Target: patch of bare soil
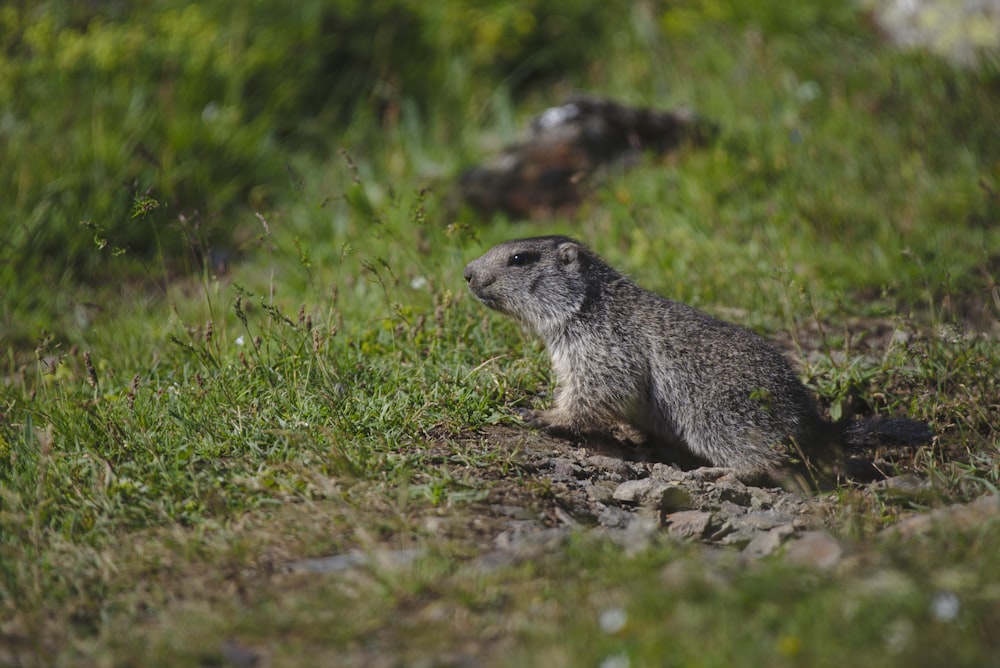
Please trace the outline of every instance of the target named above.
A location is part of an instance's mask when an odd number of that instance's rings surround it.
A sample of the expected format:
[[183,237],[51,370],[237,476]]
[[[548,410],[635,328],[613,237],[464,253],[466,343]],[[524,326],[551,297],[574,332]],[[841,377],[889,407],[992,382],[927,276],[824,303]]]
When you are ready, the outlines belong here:
[[578,529],[598,531],[620,542],[627,548],[640,546],[652,532],[664,530],[676,538],[734,547],[758,557],[773,552],[788,536],[822,526],[823,516],[818,504],[809,497],[777,488],[752,487],[741,483],[729,470],[671,463],[675,458],[661,450],[624,445],[611,441],[581,446],[519,427],[496,427],[468,436],[471,446],[515,450],[515,471],[492,481],[488,498],[482,504],[482,515],[493,527],[492,547],[481,558],[486,564],[503,563],[527,556]]
[[[846,482],[833,493],[800,493],[776,487],[758,487],[744,484],[726,469],[693,466],[688,462],[675,464],[671,453],[613,442],[579,445],[516,426],[496,426],[468,435],[452,444],[455,451],[487,449],[511,452],[503,467],[455,471],[456,476],[477,476],[489,490],[487,497],[465,511],[427,521],[427,528],[445,538],[473,545],[470,556],[480,567],[487,569],[508,565],[552,551],[576,531],[592,532],[618,542],[625,552],[642,549],[655,535],[664,533],[676,540],[739,551],[746,559],[756,559],[785,549],[786,558],[824,569],[838,562],[843,549],[830,530],[842,523],[845,502],[865,506],[878,493],[881,522],[889,524],[902,517],[921,516],[905,509],[932,500],[935,493],[929,480],[907,472],[872,482]],[[991,502],[989,508],[1000,512],[1000,504]]]
[[[842,500],[838,494],[800,493],[779,488],[746,485],[726,469],[703,467],[677,456],[681,453],[610,440],[582,445],[544,435],[522,426],[495,426],[454,439],[441,439],[426,445],[438,463],[471,488],[485,490],[485,498],[444,509],[426,509],[410,519],[410,527],[418,527],[430,541],[464,546],[473,565],[487,570],[514,564],[554,551],[576,532],[592,533],[619,543],[625,553],[640,550],[655,538],[662,537],[740,552],[746,559],[757,559],[787,547],[789,557],[825,568],[838,561],[842,547],[826,530],[836,523],[834,507]],[[285,562],[285,572],[328,573],[369,565],[404,566],[422,553],[418,544],[402,545],[396,539],[393,546]],[[853,483],[861,495],[873,489],[892,489],[903,501],[931,493],[927,480],[905,475],[865,485]],[[469,453],[507,453],[490,465],[473,464]]]

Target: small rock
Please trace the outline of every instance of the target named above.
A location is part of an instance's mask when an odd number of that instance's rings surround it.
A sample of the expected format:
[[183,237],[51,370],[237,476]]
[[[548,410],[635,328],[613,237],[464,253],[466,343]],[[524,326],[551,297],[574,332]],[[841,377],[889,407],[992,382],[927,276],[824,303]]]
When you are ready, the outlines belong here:
[[843,549],[838,541],[825,531],[806,531],[795,541],[789,544],[785,557],[790,562],[794,564],[814,567],[823,570],[828,570],[834,567],[840,560],[843,554]]
[[768,489],[756,487],[751,487],[749,490],[751,497],[750,507],[757,509],[767,509],[774,505],[776,497],[774,491]]
[[721,467],[700,467],[686,472],[686,479],[704,481],[715,481],[728,480],[738,482],[733,469]]
[[649,549],[653,542],[654,538],[660,530],[661,525],[660,518],[651,516],[646,517],[631,513],[627,523],[623,526],[614,528],[604,534],[618,545],[626,556],[632,556]]
[[627,527],[634,517],[634,513],[622,509],[616,506],[610,506],[602,504],[598,513],[598,523],[602,526],[612,528],[623,528]]
[[726,517],[740,517],[748,513],[746,508],[740,505],[738,505],[729,501],[723,501],[719,506],[719,510],[720,514]]
[[590,500],[598,503],[607,504],[613,500],[614,490],[618,486],[611,482],[599,481],[586,488],[587,494]]
[[396,568],[408,566],[425,552],[420,549],[402,549],[398,550],[379,550],[369,554],[358,550],[352,550],[346,553],[324,557],[299,559],[288,562],[285,567],[288,572],[295,573],[312,573],[321,574],[345,571],[350,569],[374,564],[388,568]]
[[750,543],[759,532],[759,530],[747,525],[740,525],[731,518],[728,520],[724,521],[720,527],[710,536],[710,540],[717,542],[721,545],[734,546],[743,548]]
[[298,559],[290,562],[285,565],[288,572],[295,573],[327,573],[343,571],[365,565],[370,562],[368,556],[362,552],[355,549],[347,553],[316,558]]
[[759,559],[773,554],[782,544],[786,537],[794,533],[794,529],[791,524],[783,525],[764,531],[758,531],[742,551],[743,556],[750,559]]
[[888,530],[902,535],[910,535],[924,533],[931,530],[937,526],[947,526],[951,530],[964,530],[979,526],[986,521],[1000,514],[1000,495],[993,494],[981,497],[968,504],[959,504],[937,509],[931,512],[905,518],[896,525]]
[[552,513],[557,520],[563,525],[573,527],[579,526],[579,522],[565,509],[558,506],[552,507]]
[[518,563],[535,557],[540,554],[556,550],[564,543],[570,533],[570,529],[564,527],[554,528],[540,528],[537,524],[530,526],[524,523],[498,534],[494,539],[494,549],[482,554],[477,561],[477,568],[487,570]]
[[592,466],[600,471],[614,474],[624,476],[629,473],[629,464],[621,459],[603,455],[592,455],[584,460],[588,465]]
[[665,510],[690,507],[691,501],[690,493],[682,487],[651,478],[627,481],[617,486],[613,494],[614,501]]
[[759,510],[755,511],[749,511],[739,520],[744,524],[758,530],[769,530],[776,527],[784,525],[790,525],[794,522],[795,518],[792,514],[785,512],[774,510]]
[[650,477],[669,482],[678,482],[688,479],[685,472],[675,467],[668,464],[657,462],[650,467]]
[[715,483],[715,490],[718,495],[718,499],[722,502],[729,502],[741,506],[749,506],[751,503],[751,494],[743,484],[735,480],[732,481],[721,479]]
[[672,513],[667,516],[665,520],[667,522],[670,535],[680,538],[701,538],[707,533],[712,521],[712,513],[698,510],[687,510]]
[[637,505],[653,505],[658,504],[664,492],[670,487],[667,483],[649,478],[632,480],[619,484],[613,492],[613,499],[620,502]]
[[550,464],[554,470],[553,480],[572,480],[576,478],[576,474],[579,469],[576,462],[572,459],[559,457],[550,459]]

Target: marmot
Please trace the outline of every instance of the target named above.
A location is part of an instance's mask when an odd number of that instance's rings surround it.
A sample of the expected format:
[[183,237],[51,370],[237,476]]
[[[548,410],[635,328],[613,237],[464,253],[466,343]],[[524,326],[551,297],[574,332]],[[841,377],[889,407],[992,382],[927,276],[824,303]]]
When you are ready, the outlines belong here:
[[931,439],[927,425],[905,418],[873,418],[829,423],[820,416],[813,398],[785,357],[766,339],[748,330],[640,288],[582,244],[564,235],[514,240],[496,246],[467,266],[464,275],[471,291],[485,306],[510,316],[544,339],[558,383],[552,410],[522,412],[528,424],[565,437],[608,432],[618,424],[628,425],[649,437],[680,444],[714,466],[732,468],[742,481],[780,480],[786,475],[788,461],[806,459],[825,467],[839,460],[842,446],[869,446],[878,443],[917,445]]

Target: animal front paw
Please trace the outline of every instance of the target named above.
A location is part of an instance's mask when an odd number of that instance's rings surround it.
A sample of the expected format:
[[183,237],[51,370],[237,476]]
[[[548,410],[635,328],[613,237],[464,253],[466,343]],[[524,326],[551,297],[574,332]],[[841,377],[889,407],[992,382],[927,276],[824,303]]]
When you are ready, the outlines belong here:
[[524,422],[526,426],[542,431],[550,435],[565,438],[578,438],[581,432],[580,428],[573,424],[568,424],[556,418],[560,417],[552,411],[537,410],[522,408],[514,409]]
[[538,429],[545,429],[550,426],[550,422],[544,419],[544,411],[518,407],[513,409],[527,426]]

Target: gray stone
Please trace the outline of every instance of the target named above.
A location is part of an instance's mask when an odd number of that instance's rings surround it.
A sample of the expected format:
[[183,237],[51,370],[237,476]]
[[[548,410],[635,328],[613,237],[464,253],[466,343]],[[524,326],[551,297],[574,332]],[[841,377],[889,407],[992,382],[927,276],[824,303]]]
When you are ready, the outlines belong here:
[[712,481],[729,480],[738,482],[733,469],[720,467],[700,467],[686,472],[686,479],[700,481]]
[[357,550],[352,550],[346,553],[317,558],[310,558],[293,560],[285,564],[285,569],[292,573],[314,573],[321,574],[339,572],[374,564],[384,567],[406,567],[423,554],[423,550],[417,549],[403,549],[401,550],[387,550],[374,552],[370,554]]
[[685,472],[675,467],[668,464],[658,462],[653,464],[650,468],[650,476],[656,479],[671,482],[678,482],[689,479]]
[[750,526],[742,525],[735,523],[731,518],[723,522],[719,529],[710,536],[711,540],[723,545],[740,547],[742,548],[749,544],[756,536],[761,531]]
[[614,497],[614,492],[617,485],[612,482],[602,481],[598,481],[586,488],[587,494],[590,500],[602,504],[606,504],[612,501]]
[[774,510],[757,510],[748,512],[739,520],[742,524],[758,530],[769,530],[776,527],[784,525],[791,525],[795,518],[792,514],[785,512]]
[[791,524],[786,524],[764,531],[758,531],[751,539],[744,548],[741,555],[749,559],[759,559],[770,555],[777,551],[787,537],[794,533],[794,529]]
[[672,513],[666,516],[665,521],[668,526],[668,531],[672,536],[680,538],[701,538],[707,533],[711,525],[713,516],[710,512],[698,510],[687,510]]
[[990,494],[979,498],[968,504],[957,504],[906,518],[887,530],[890,533],[896,533],[904,536],[925,533],[937,527],[948,527],[949,531],[954,530],[967,530],[981,525],[985,522],[1000,515],[1000,495]]
[[779,491],[756,487],[750,487],[749,490],[751,497],[750,507],[757,509],[767,509],[774,505]]
[[602,455],[593,455],[586,458],[585,463],[601,471],[624,476],[628,474],[630,470],[628,463],[618,458]]
[[742,506],[736,504],[729,501],[723,501],[719,506],[719,510],[720,514],[726,517],[740,517],[748,513],[747,509]]
[[751,495],[747,488],[741,483],[737,481],[721,480],[716,482],[714,490],[720,502],[729,502],[741,506],[749,506],[751,503]]
[[567,458],[551,458],[550,463],[554,471],[553,480],[575,480],[580,469],[575,460]]
[[612,494],[615,501],[635,505],[658,505],[664,492],[671,486],[667,483],[650,478],[626,481],[618,485]]
[[486,571],[519,563],[543,553],[551,552],[560,548],[572,531],[566,527],[542,528],[536,523],[510,522],[511,528],[498,534],[494,539],[494,549],[485,553],[476,560],[476,567]]
[[843,548],[837,540],[825,531],[809,531],[801,533],[797,540],[790,543],[785,554],[785,558],[789,563],[817,568],[823,570],[829,570],[838,564],[843,554]]
[[674,483],[670,483],[652,478],[642,478],[644,479],[627,481],[617,486],[613,494],[614,500],[622,503],[667,510],[691,507],[691,495],[687,490]]
[[634,518],[636,514],[615,506],[602,505],[598,513],[598,522],[601,526],[613,528],[626,528]]

